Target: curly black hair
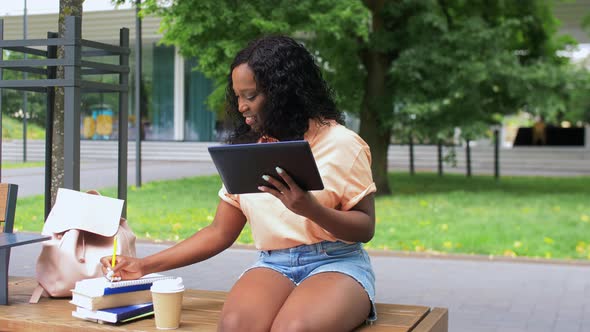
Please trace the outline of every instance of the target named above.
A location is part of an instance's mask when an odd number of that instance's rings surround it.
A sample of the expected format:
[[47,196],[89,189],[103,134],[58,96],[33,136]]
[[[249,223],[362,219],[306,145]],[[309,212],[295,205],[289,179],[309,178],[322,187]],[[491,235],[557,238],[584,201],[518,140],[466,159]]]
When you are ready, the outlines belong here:
[[[310,52],[301,44],[290,37],[274,35],[262,37],[252,41],[243,49],[237,53],[231,65],[226,92],[226,110],[231,128],[228,144],[255,142],[263,136],[271,137],[281,141],[300,140],[308,129],[310,119],[314,118],[323,122],[327,120],[334,120],[344,125],[344,114],[336,108],[332,91],[323,78],[321,71]],[[253,72],[258,91],[264,94],[266,98],[261,113],[262,126],[258,131],[254,131],[244,121],[243,117],[238,110],[238,100],[232,88],[233,84],[231,73],[238,66],[246,62]]]

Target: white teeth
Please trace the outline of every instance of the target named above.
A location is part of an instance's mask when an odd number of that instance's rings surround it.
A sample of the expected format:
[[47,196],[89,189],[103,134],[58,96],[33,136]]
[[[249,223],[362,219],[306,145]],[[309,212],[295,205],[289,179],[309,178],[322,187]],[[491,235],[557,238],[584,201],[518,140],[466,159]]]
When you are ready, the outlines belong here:
[[256,120],[254,116],[249,116],[245,117],[245,120],[246,124],[251,125],[256,122]]

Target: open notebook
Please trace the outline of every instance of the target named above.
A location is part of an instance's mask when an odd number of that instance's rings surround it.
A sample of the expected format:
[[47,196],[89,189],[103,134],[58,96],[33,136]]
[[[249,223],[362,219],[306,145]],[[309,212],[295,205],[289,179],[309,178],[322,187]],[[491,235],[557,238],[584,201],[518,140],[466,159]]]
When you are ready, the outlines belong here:
[[158,280],[171,279],[175,277],[159,274],[149,274],[139,279],[112,282],[103,277],[86,279],[76,282],[75,287],[72,291],[73,292],[92,297],[103,296],[151,289],[150,288],[152,283]]

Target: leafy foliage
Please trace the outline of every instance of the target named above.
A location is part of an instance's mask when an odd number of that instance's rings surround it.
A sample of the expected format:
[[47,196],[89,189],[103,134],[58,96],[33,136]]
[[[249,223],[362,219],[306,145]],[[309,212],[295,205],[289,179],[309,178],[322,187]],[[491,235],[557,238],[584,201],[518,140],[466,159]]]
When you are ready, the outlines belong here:
[[[216,89],[209,98],[209,102],[213,109],[221,110],[223,103],[224,89],[227,79],[229,65],[233,57],[248,41],[265,34],[295,34],[307,44],[324,45],[326,40],[334,41],[326,49],[341,56],[327,58],[314,47],[317,56],[327,73],[343,71],[338,69],[348,67],[357,68],[358,64],[354,50],[357,46],[354,38],[366,39],[368,34],[367,22],[369,18],[367,11],[359,1],[335,1],[331,0],[294,2],[285,0],[270,3],[264,0],[248,1],[185,1],[173,2],[168,6],[163,6],[160,1],[145,1],[144,12],[156,14],[162,17],[161,29],[165,32],[163,42],[177,45],[184,56],[191,57],[198,57],[197,69],[214,80]],[[359,93],[361,87],[351,88],[350,75],[338,75],[332,83],[347,89],[336,89],[341,105],[355,100],[354,106],[344,108],[355,112],[358,107]],[[362,82],[357,79],[356,84]]]
[[[2,115],[14,119],[22,119],[24,115],[23,112],[23,92],[12,89],[1,89],[2,97]],[[27,96],[27,120],[31,123],[44,127],[46,119],[45,117],[46,103],[45,93],[37,92],[26,92]],[[22,72],[11,70],[3,70],[3,80],[20,80],[25,78]],[[19,60],[23,59],[23,53],[4,50],[4,60]],[[38,79],[42,77],[36,74],[28,73],[27,79]],[[42,59],[38,56],[28,55],[28,59]]]
[[432,26],[434,36],[402,52],[392,67],[392,76],[398,88],[396,125],[397,131],[406,134],[410,128],[415,134],[435,140],[450,136],[455,127],[461,128],[464,137],[470,139],[480,136],[493,124],[499,123],[503,115],[513,114],[522,109],[547,115],[563,111],[570,94],[578,89],[580,81],[576,76],[580,71],[573,68],[565,59],[558,56],[556,51],[576,42],[566,37],[556,37],[557,22],[551,13],[551,6],[535,1],[501,2],[477,1],[438,1],[446,22],[441,22],[442,17],[434,16]]
[[590,91],[590,75],[587,71],[573,70],[569,74],[575,78],[567,83],[568,89],[570,89],[570,93],[566,100],[564,115],[573,122],[582,122],[590,125],[590,94],[587,93]]
[[[23,139],[23,126],[22,121],[8,117],[2,117],[2,139]],[[38,139],[40,140],[45,139],[45,130],[32,122],[27,125],[27,139]],[[4,164],[1,166],[4,167]]]
[[449,137],[455,127],[460,127],[465,137],[473,139],[484,134],[490,124],[499,123],[502,115],[516,113],[525,109],[549,115],[564,111],[573,99],[581,102],[582,75],[555,52],[576,42],[570,38],[556,36],[559,23],[552,13],[553,1],[527,0],[514,1],[466,0],[301,0],[296,2],[287,0],[255,0],[249,1],[219,0],[177,1],[145,0],[143,12],[161,16],[164,42],[177,45],[186,57],[198,57],[197,69],[214,80],[216,89],[209,98],[210,107],[219,111],[223,108],[223,91],[231,58],[246,42],[264,34],[289,34],[301,40],[315,54],[336,94],[339,107],[348,113],[357,115],[361,119],[360,134],[371,145],[373,157],[373,172],[380,194],[389,192],[386,174],[386,152],[392,134],[406,138],[410,130],[431,140]]

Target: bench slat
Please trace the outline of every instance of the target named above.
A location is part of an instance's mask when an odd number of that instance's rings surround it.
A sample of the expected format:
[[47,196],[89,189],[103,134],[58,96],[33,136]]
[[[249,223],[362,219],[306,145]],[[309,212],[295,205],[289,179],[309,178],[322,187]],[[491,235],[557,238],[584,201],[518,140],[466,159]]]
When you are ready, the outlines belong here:
[[430,314],[423,319],[419,324],[412,332],[448,332],[448,310],[445,308],[435,308],[431,310]]

